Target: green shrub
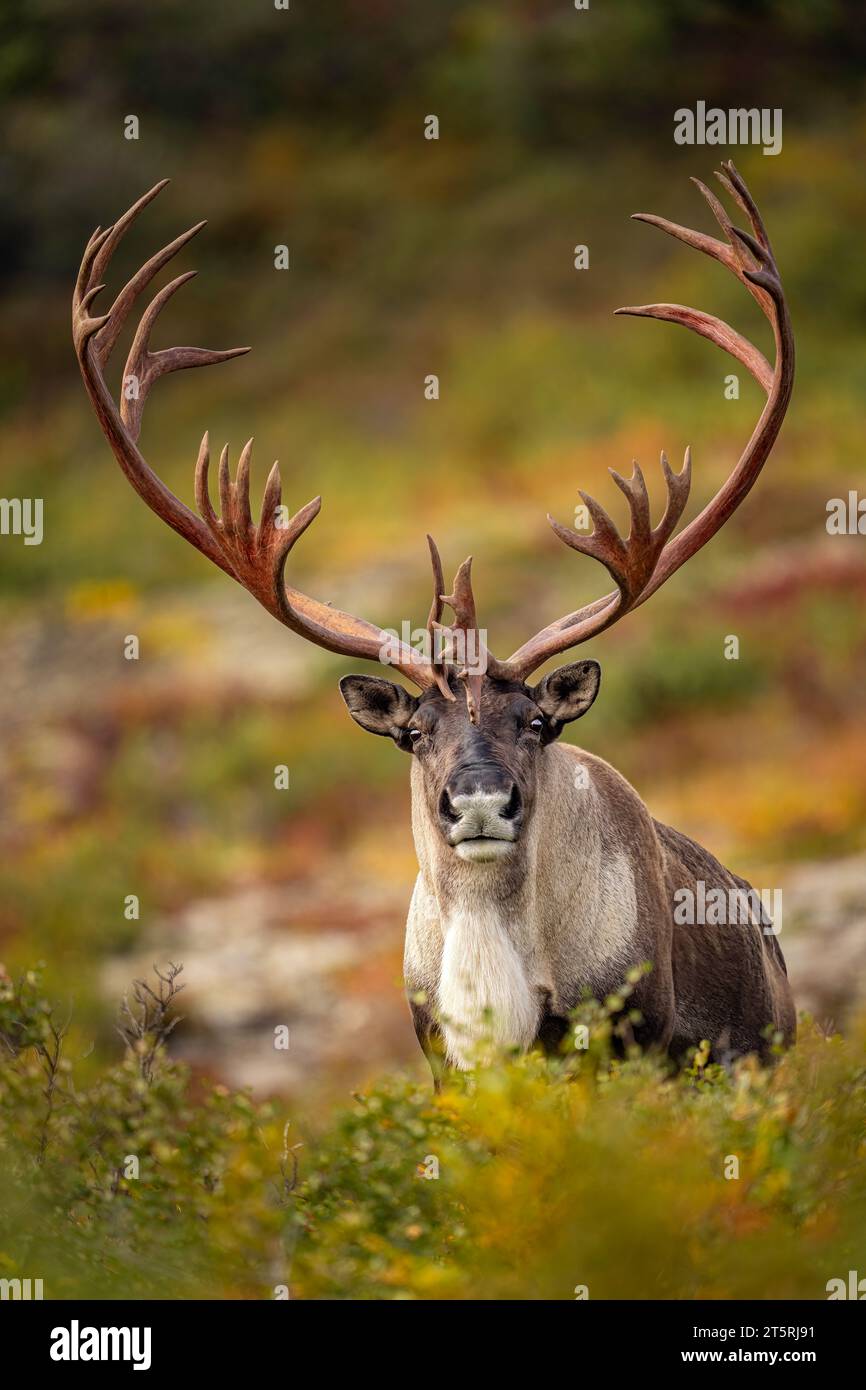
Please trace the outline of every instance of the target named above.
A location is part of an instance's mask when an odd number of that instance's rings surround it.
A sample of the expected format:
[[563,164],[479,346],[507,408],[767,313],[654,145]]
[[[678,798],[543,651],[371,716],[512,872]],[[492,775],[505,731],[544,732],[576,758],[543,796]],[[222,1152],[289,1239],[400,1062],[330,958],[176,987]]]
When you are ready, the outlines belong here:
[[[294,1297],[352,1299],[571,1299],[586,1291],[590,1298],[825,1298],[827,1281],[861,1267],[866,1246],[866,1148],[862,1120],[866,1098],[866,1030],[829,1038],[805,1021],[799,1042],[770,1069],[746,1058],[728,1072],[708,1063],[702,1048],[682,1074],[629,1046],[628,985],[602,1005],[590,1003],[576,1011],[575,1026],[587,1028],[588,1047],[574,1030],[555,1059],[531,1054],[448,1080],[440,1093],[401,1077],[387,1078],[338,1114],[306,1149],[287,1142],[288,1128],[274,1109],[218,1087],[200,1095],[185,1071],[164,1056],[174,977],[169,970],[154,989],[141,984],[123,1020],[127,1056],[82,1092],[63,1053],[63,1033],[32,975],[0,990],[0,1155],[4,1200],[0,1222],[0,1275],[44,1279],[46,1297],[271,1297],[284,1284]],[[139,1177],[127,1176],[129,1155],[139,1158]],[[618,1034],[622,1057],[611,1055]]]
[[[156,1009],[146,1017],[136,999],[124,1019],[126,1058],[107,1069],[88,1090],[77,1089],[72,1065],[63,1055],[63,1030],[39,990],[38,977],[32,972],[17,983],[0,977],[0,1176],[4,1197],[0,1212],[0,1275],[43,1280],[45,1298],[267,1297],[278,1278],[282,1238],[291,1234],[280,1205],[286,1198],[280,1171],[280,1132],[271,1106],[253,1106],[248,1097],[217,1086],[195,1100],[186,1069],[164,1061],[164,1042],[171,1025]],[[131,1017],[146,1025],[136,1033]],[[140,1000],[149,986],[134,991]]]
[[863,1118],[866,1083],[863,1033],[847,1041],[826,1037],[805,1020],[799,1044],[768,1069],[746,1058],[730,1072],[706,1063],[707,1049],[698,1049],[687,1072],[674,1076],[667,1064],[627,1046],[625,1060],[611,1059],[612,1034],[628,1037],[627,985],[619,997],[577,1011],[592,1038],[587,1051],[574,1050],[574,1032],[555,1062],[534,1054],[451,1081],[435,1099],[426,1090],[389,1083],[362,1097],[326,1138],[297,1197],[306,1225],[295,1259],[295,1291],[304,1297],[484,1299],[657,1298],[824,1298],[827,1281],[862,1265],[866,1220]]

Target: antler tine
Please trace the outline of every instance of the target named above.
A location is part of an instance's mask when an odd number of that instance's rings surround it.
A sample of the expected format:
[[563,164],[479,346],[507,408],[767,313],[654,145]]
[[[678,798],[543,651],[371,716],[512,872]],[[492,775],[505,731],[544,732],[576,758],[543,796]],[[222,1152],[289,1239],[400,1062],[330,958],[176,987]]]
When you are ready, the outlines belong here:
[[703,196],[725,236],[726,240],[730,243],[733,230],[733,225],[724,206],[709,187],[699,178],[692,176],[690,180]]
[[579,494],[587,507],[594,524],[593,532],[585,536],[548,516],[548,521],[558,538],[575,551],[595,558],[603,564],[622,591],[628,582],[624,566],[625,548],[616,527],[604,508],[588,494],[580,489]]
[[[441,595],[442,601],[451,607],[456,617],[450,631],[461,633],[464,646],[462,667],[458,673],[458,677],[464,684],[470,722],[477,725],[480,721],[481,691],[486,665],[486,653],[478,632],[476,607],[471,580],[471,555],[458,568],[450,595]],[[475,660],[470,667],[469,647],[473,640],[477,645]]]
[[234,509],[234,521],[237,528],[247,532],[252,526],[249,491],[250,479],[250,467],[253,441],[252,436],[243,447],[238,464],[233,495]]
[[224,444],[220,455],[218,471],[218,484],[221,518],[223,527],[227,530],[233,528],[232,484],[229,469],[228,452],[228,444]]
[[584,491],[580,492],[594,523],[594,531],[587,537],[548,517],[553,530],[566,545],[601,562],[619,587],[619,595],[608,596],[615,599],[610,617],[633,606],[652,573],[661,550],[679,519],[687,501],[690,484],[690,455],[687,451],[683,470],[677,476],[670,468],[666,455],[662,451],[661,464],[667,487],[667,502],[663,517],[655,529],[651,527],[649,497],[642,471],[635,460],[631,479],[625,479],[611,468],[609,472],[629,503],[631,527],[628,537],[623,539],[605,509]]
[[431,641],[435,630],[441,623],[444,599],[442,592],[444,585],[444,574],[439,550],[432,536],[428,533],[426,537],[430,554],[433,577],[433,592],[431,606],[427,622],[427,631]]
[[[196,276],[196,271],[190,271],[178,277],[157,293],[142,317],[126,362],[123,379],[124,385],[121,403],[121,416],[131,438],[136,441],[139,437],[145,401],[152,385],[160,376],[182,369],[218,364],[248,353],[249,346],[225,350],[211,350],[195,347],[173,347],[153,353],[149,351],[150,334],[161,309],[180,287]],[[135,391],[129,390],[132,383]]]
[[652,535],[664,544],[669,539],[681,517],[689,498],[691,483],[691,448],[686,446],[683,467],[679,474],[675,474],[671,468],[665,451],[661,450],[660,461],[667,488],[667,502],[664,515]]
[[445,669],[444,657],[437,631],[442,629],[444,575],[439,549],[429,532],[427,538],[433,575],[433,594],[426,627],[431,662],[436,684],[440,692],[446,699],[453,701],[455,697],[450,687]]
[[440,596],[443,603],[451,607],[455,615],[454,628],[466,631],[477,630],[476,608],[471,579],[472,556],[469,556],[459,567],[454,580],[451,594]]
[[728,191],[748,218],[755,234],[764,249],[770,252],[770,243],[762,217],[743,179],[732,160],[722,162],[722,168],[715,175],[720,184]]
[[[282,485],[279,465],[276,460],[270,469],[263,494],[259,526],[260,544],[271,544],[278,529],[276,521],[282,505]],[[317,504],[316,515],[321,506],[321,496],[313,500]]]
[[216,532],[219,520],[210,501],[208,483],[209,461],[209,433],[205,431],[200,446],[194,474],[194,483],[196,504],[200,514],[207,527],[212,533]]
[[751,342],[722,320],[695,309],[677,304],[653,304],[619,309],[615,313],[677,322],[719,346],[747,369],[767,393],[767,401],[753,433],[735,469],[711,502],[677,537],[671,538],[687,502],[692,474],[689,449],[680,475],[673,474],[663,453],[661,459],[668,495],[664,516],[649,536],[646,491],[639,469],[628,483],[614,473],[614,480],[628,498],[632,517],[632,533],[624,543],[604,509],[582,492],[596,528],[588,538],[551,520],[555,533],[572,548],[602,561],[619,588],[548,626],[515,652],[506,664],[517,677],[524,678],[550,657],[592,637],[647,600],[685,561],[712,538],[748,493],[768,456],[783,421],[793,386],[794,354],[793,336],[781,281],[761,215],[743,180],[730,160],[716,176],[748,218],[751,232],[735,227],[718,198],[699,180],[693,180],[725,234],[725,242],[651,214],[634,214],[637,221],[648,222],[725,265],[748,289],[772,324],[776,353],[773,367]]
[[510,679],[512,674],[507,664],[499,661],[487,650],[477,619],[477,612],[471,577],[472,556],[470,556],[458,568],[450,594],[441,594],[439,599],[453,609],[455,621],[447,630],[461,635],[464,651],[457,653],[461,667],[457,674],[464,685],[470,721],[476,724],[480,722],[482,684],[485,673],[493,678]]
[[643,474],[637,461],[633,459],[633,471],[631,479],[625,479],[616,470],[608,469],[615,483],[626,497],[629,504],[631,519],[630,542],[639,546],[646,546],[651,540],[651,527],[649,498]]
[[94,279],[101,280],[106,270],[114,251],[127,230],[140,214],[163,190],[169,183],[170,179],[162,179],[144,194],[111,225],[100,234],[98,245],[94,246],[92,273]]
[[733,269],[733,257],[730,247],[717,238],[687,227],[655,214],[645,213],[635,213],[631,215],[632,220],[643,222],[656,227],[691,247],[704,253]]
[[770,390],[773,374],[773,370],[763,353],[746,338],[724,321],[717,317],[687,306],[665,303],[624,307],[613,311],[617,315],[651,318],[678,323],[710,341],[740,362],[766,392]]

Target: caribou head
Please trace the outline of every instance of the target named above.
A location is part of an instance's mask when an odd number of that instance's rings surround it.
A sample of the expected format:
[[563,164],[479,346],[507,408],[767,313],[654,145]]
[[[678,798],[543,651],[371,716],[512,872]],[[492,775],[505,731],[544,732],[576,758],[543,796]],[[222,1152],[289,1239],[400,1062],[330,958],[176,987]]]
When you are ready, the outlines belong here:
[[389,737],[415,759],[418,794],[426,820],[456,857],[469,863],[494,864],[516,855],[524,828],[531,822],[537,791],[538,760],[542,750],[559,736],[566,724],[582,716],[594,701],[600,684],[600,666],[593,660],[563,666],[533,687],[518,679],[482,677],[471,711],[460,697],[458,675],[449,674],[449,695],[434,687],[415,698],[400,685],[375,677],[359,675],[344,676],[339,686],[353,718],[364,730]]

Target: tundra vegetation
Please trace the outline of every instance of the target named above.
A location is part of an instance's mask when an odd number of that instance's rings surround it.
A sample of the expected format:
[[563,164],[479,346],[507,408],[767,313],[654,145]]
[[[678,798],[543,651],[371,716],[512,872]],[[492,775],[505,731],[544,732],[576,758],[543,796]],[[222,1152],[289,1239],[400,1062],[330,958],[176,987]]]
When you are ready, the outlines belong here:
[[[866,1155],[862,1119],[866,1096],[866,1026],[834,1038],[804,1021],[799,1044],[769,1069],[748,1058],[726,1073],[699,1049],[680,1075],[630,1044],[635,974],[614,997],[581,1005],[557,1059],[532,1053],[449,1079],[440,1094],[406,1076],[393,1075],[359,1094],[315,1132],[306,1129],[290,1103],[257,1103],[222,1086],[203,1086],[165,1056],[166,1011],[127,1003],[122,1030],[127,1050],[84,1085],[63,1049],[63,1030],[34,973],[0,986],[0,1275],[43,1280],[44,1296],[413,1299],[547,1299],[598,1298],[826,1298],[828,1282],[860,1267],[866,1235]],[[159,997],[164,980],[137,986],[138,1000]],[[611,1054],[617,1035],[626,1056]]]
[[[457,559],[474,550],[483,618],[510,651],[538,614],[574,607],[575,558],[544,533],[545,510],[568,521],[583,490],[617,502],[606,471],[694,445],[695,509],[724,481],[761,399],[744,371],[736,397],[725,397],[728,361],[703,343],[609,315],[636,293],[741,315],[743,291],[718,269],[627,222],[636,207],[694,220],[689,175],[730,154],[763,202],[798,331],[798,397],[759,488],[690,570],[612,632],[603,652],[604,695],[580,726],[580,742],[621,769],[659,819],[682,828],[753,883],[775,889],[802,865],[819,869],[866,851],[866,646],[862,536],[827,532],[828,502],[859,490],[866,375],[865,183],[854,178],[863,144],[862,41],[853,6],[761,2],[714,11],[633,0],[581,16],[561,4],[444,3],[424,10],[382,0],[389,43],[373,42],[365,7],[309,8],[303,43],[280,47],[265,8],[202,0],[125,11],[121,42],[103,0],[69,12],[47,3],[7,8],[0,79],[8,135],[1,202],[0,439],[6,498],[43,499],[43,543],[1,536],[0,954],[12,982],[2,1008],[42,1028],[13,1056],[1,1048],[0,1276],[45,1277],[47,1291],[265,1296],[286,1281],[297,1297],[462,1296],[474,1292],[643,1297],[654,1292],[823,1297],[826,1280],[863,1267],[862,1027],[801,1029],[797,1050],[771,1070],[667,1078],[649,1058],[600,1066],[600,1042],[557,1063],[530,1056],[432,1096],[401,997],[402,909],[415,872],[403,759],[351,726],[336,690],[337,659],[304,652],[253,606],[149,516],[114,468],[84,403],[68,339],[68,288],[95,210],[123,208],[172,166],[170,206],[151,209],[154,239],[208,215],[182,311],[189,342],[255,342],[255,352],[228,368],[165,384],[146,438],[172,489],[191,502],[189,466],[205,423],[220,444],[256,421],[258,458],[282,458],[286,494],[296,506],[320,489],[328,501],[298,570],[311,589],[396,629],[428,609],[423,531],[447,537]],[[349,1061],[309,1066],[285,1097],[260,1106],[228,1084],[216,1056],[238,1004],[237,981],[225,970],[216,1026],[189,960],[173,1055],[199,1040],[191,1071],[161,1057],[149,1085],[113,1029],[104,963],[150,949],[150,931],[206,900],[209,914],[250,886],[282,887],[310,944],[332,929],[365,947],[370,919],[385,931],[330,993],[355,1011],[333,1022]],[[783,154],[675,146],[672,112],[699,91],[720,107],[740,106],[746,79],[786,115]],[[281,1013],[255,1025],[270,1056],[273,1023],[290,1024],[292,1061],[306,1029]],[[851,1000],[857,976],[828,945],[840,999]],[[136,143],[122,137],[143,85],[152,96]],[[114,1180],[116,1154],[141,1157],[141,1178]],[[422,143],[420,112],[440,111],[440,140]],[[41,996],[65,1031],[58,1067]],[[208,34],[207,61],[190,63],[190,32]],[[786,913],[782,950],[809,928]],[[842,921],[850,906],[835,889],[823,910]],[[275,271],[273,247],[287,241],[292,269]],[[771,350],[758,310],[744,329]],[[573,270],[575,243],[590,246],[590,269]],[[42,960],[43,992],[18,982]],[[121,656],[128,633],[141,639],[137,663]],[[276,764],[291,770],[289,791],[273,790]],[[723,1179],[725,1156],[740,1156],[740,1179]],[[418,1178],[429,1154],[439,1159],[439,1179]],[[440,376],[439,400],[423,397],[429,373]]]

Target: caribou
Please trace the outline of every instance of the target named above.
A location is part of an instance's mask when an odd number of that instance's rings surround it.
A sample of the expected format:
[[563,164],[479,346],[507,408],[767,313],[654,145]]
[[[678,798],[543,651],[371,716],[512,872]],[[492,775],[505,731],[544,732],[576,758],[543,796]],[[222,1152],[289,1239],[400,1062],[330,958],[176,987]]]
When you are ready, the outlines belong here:
[[416,645],[291,587],[285,574],[288,555],[321,509],[318,496],[292,515],[283,505],[279,467],[275,463],[265,485],[259,522],[250,510],[251,440],[243,447],[233,478],[226,446],[218,464],[219,513],[210,499],[208,435],[201,441],[195,473],[196,516],[152,471],[138,447],[144,401],[157,378],[175,370],[225,362],[249,349],[150,348],[150,335],[161,309],[194,272],[178,276],[156,293],[141,318],[126,361],[119,404],[106,384],[105,367],[141,291],[205,224],[200,222],[162,249],[135,272],[104,315],[92,311],[113,252],[132,223],[168,181],[157,184],[106,230],[97,229],[86,247],[73,298],[73,337],[83,380],[101,427],[128,481],[157,516],[252,594],[284,627],[331,652],[384,665],[415,688],[374,675],[346,674],[339,685],[349,712],[363,730],[388,738],[411,758],[412,823],[419,867],[406,927],[405,980],[415,1031],[437,1077],[444,1066],[470,1070],[488,1049],[560,1048],[573,1010],[585,996],[608,997],[631,971],[636,1042],[680,1060],[705,1039],[720,1060],[751,1053],[768,1058],[776,1042],[794,1039],[794,1008],[776,930],[760,910],[741,913],[724,925],[679,920],[673,903],[685,893],[753,894],[751,887],[685,834],[655,820],[639,795],[610,764],[575,745],[558,742],[565,727],[589,711],[600,689],[597,661],[577,660],[530,681],[547,662],[597,636],[643,604],[717,533],[750,491],[771,451],[790,400],[795,366],[792,330],[779,273],[761,215],[741,175],[729,161],[716,175],[750,226],[735,226],[720,199],[701,180],[693,180],[721,228],[723,240],[647,213],[634,216],[715,259],[741,282],[771,324],[775,347],[773,367],[758,348],[724,321],[693,308],[667,303],[627,307],[616,313],[680,323],[730,354],[761,385],[767,400],[743,453],[720,490],[690,523],[676,531],[691,489],[690,452],[678,473],[660,456],[667,497],[663,515],[653,526],[648,490],[637,462],[629,479],[609,470],[628,503],[631,531],[623,536],[600,503],[580,492],[594,527],[588,535],[548,518],[560,542],[603,565],[615,585],[608,593],[547,624],[504,661],[491,654],[478,621],[468,559],[446,594],[439,551],[428,536],[434,593],[422,643]]

